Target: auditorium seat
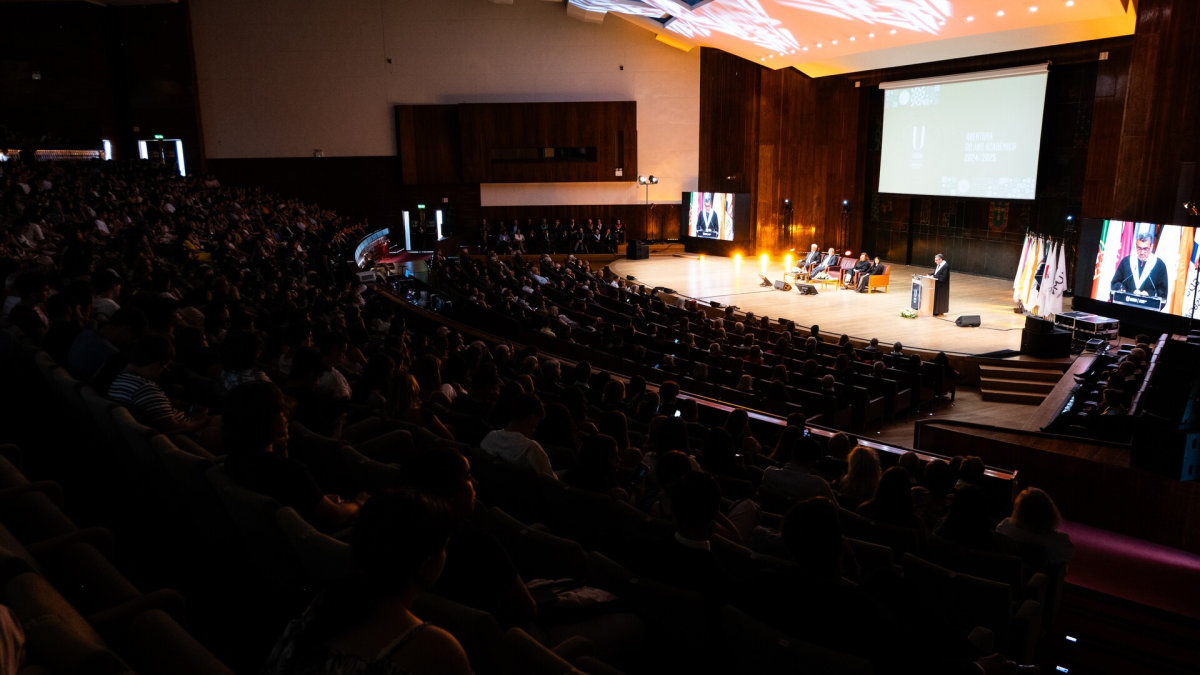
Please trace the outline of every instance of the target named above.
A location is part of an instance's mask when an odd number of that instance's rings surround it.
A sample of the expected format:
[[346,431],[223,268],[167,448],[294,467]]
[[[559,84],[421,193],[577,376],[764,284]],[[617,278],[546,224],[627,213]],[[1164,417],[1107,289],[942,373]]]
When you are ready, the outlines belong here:
[[839,518],[844,536],[890,547],[898,558],[909,552],[915,553],[921,551],[921,544],[920,533],[916,530],[876,522],[843,508],[839,508]]
[[239,486],[230,478],[221,465],[213,465],[205,473],[237,530],[242,548],[259,581],[273,588],[284,591],[299,588],[303,583],[303,576],[297,556],[281,530],[275,514],[281,506],[274,500]]
[[313,588],[323,588],[329,584],[345,577],[351,571],[351,554],[349,544],[318,531],[307,522],[292,507],[282,507],[275,512],[275,518],[283,534],[304,570],[307,579]]
[[868,280],[867,291],[873,293],[876,289],[883,288],[885,293],[889,291],[890,281],[890,264],[884,263],[884,270],[882,274],[878,275],[871,275]]
[[958,574],[908,553],[903,556],[902,561],[905,577],[939,614],[954,623],[964,635],[978,625],[989,630],[995,635],[995,648],[1008,658],[1023,663],[1032,663],[1041,627],[1042,606],[1036,600],[1026,600],[1018,605],[1014,598],[1013,588],[1006,584],[963,574]]
[[499,508],[492,507],[481,516],[484,529],[499,540],[520,573],[526,579],[567,577],[581,580],[586,574],[586,552],[578,542],[562,538],[527,525],[513,518]]
[[825,675],[869,675],[874,672],[871,663],[867,660],[833,651],[785,634],[755,619],[736,607],[725,605],[720,612],[720,622],[724,643],[731,654],[735,672],[747,675],[759,675],[763,673],[811,673]]

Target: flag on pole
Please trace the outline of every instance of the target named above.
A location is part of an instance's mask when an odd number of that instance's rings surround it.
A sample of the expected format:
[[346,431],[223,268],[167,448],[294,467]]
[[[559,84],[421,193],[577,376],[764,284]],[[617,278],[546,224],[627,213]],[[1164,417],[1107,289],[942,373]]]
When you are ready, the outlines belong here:
[[1032,236],[1027,234],[1024,242],[1022,251],[1019,260],[1018,268],[1014,279],[1013,286],[1014,291],[1013,296],[1014,302],[1018,302],[1021,297],[1021,285],[1023,277],[1025,262],[1028,252]]
[[1044,258],[1045,244],[1043,240],[1039,238],[1036,243],[1034,254],[1031,258],[1031,266],[1029,279],[1027,285],[1024,303],[1027,308],[1035,307],[1037,303],[1037,296],[1039,285],[1039,272]]
[[1062,313],[1063,309],[1063,298],[1067,284],[1067,265],[1064,248],[1066,247],[1060,244],[1055,269],[1055,273],[1048,303],[1048,313],[1056,315]]
[[1047,251],[1045,267],[1043,269],[1042,280],[1038,289],[1036,307],[1036,315],[1044,317],[1048,315],[1048,305],[1050,297],[1050,291],[1055,272],[1056,258],[1056,244],[1050,243]]

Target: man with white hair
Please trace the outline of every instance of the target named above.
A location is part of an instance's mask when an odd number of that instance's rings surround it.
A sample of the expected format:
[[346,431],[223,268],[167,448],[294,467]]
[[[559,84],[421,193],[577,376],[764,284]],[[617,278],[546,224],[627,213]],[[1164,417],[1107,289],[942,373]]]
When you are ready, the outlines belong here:
[[813,268],[812,273],[813,276],[826,272],[830,268],[836,266],[838,259],[834,249],[831,246],[823,259]]

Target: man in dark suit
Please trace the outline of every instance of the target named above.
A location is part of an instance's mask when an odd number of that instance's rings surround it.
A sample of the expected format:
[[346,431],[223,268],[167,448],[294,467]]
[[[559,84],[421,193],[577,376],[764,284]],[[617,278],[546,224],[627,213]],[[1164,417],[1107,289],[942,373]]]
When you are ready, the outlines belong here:
[[831,247],[825,256],[817,266],[813,268],[812,273],[813,276],[825,272],[830,268],[836,266],[838,263],[838,257],[835,253],[834,249]]
[[934,258],[936,266],[934,272],[930,275],[935,281],[935,290],[933,308],[933,315],[936,316],[944,315],[948,310],[949,298],[949,286],[950,272],[948,268],[948,264],[943,255],[939,253]]
[[886,271],[886,266],[882,264],[879,258],[876,256],[867,273],[861,275],[858,279],[856,290],[860,293],[866,292],[870,276],[881,275]]
[[697,224],[697,236],[708,238],[717,238],[719,234],[719,218],[717,213],[713,209],[713,200],[714,198],[712,193],[703,193],[703,202],[702,212],[699,214]]
[[809,252],[803,260],[798,263],[797,267],[804,271],[809,271],[812,267],[820,262],[822,257],[819,251],[817,244],[813,243]]
[[1162,298],[1167,298],[1169,280],[1165,263],[1152,252],[1153,238],[1148,232],[1137,235],[1134,243],[1136,256],[1127,256],[1120,261],[1112,278],[1111,290],[1128,292]]

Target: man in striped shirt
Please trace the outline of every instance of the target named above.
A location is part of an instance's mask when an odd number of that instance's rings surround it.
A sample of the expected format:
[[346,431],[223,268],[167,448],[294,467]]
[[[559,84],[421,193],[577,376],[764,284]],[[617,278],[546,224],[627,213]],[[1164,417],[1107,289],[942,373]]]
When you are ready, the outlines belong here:
[[171,344],[161,335],[151,334],[142,338],[133,345],[127,366],[113,381],[108,390],[108,398],[127,406],[138,421],[165,434],[192,432],[202,428],[211,420],[206,414],[190,417],[176,409],[156,381],[160,377],[173,356]]

